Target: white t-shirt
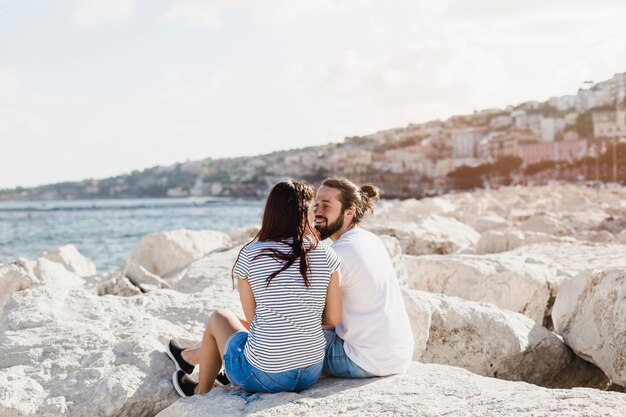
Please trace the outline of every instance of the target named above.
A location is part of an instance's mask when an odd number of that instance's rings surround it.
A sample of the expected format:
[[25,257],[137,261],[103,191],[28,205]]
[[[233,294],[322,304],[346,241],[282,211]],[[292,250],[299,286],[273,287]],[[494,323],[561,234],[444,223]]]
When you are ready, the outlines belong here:
[[407,370],[412,358],[414,341],[410,323],[396,275],[387,251],[378,237],[370,232],[356,227],[344,233],[332,246],[341,260],[340,270],[343,307],[342,321],[336,326],[336,333],[344,342],[344,349],[348,357],[363,369],[373,374],[381,376],[399,373]]

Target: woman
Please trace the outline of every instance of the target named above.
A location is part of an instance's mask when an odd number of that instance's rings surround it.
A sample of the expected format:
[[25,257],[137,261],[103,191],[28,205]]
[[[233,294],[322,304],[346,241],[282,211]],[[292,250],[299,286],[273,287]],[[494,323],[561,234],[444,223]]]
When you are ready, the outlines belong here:
[[[223,362],[229,380],[247,391],[258,392],[300,391],[315,383],[322,371],[325,343],[321,324],[335,326],[340,320],[342,310],[339,285],[339,259],[329,247],[320,243],[314,227],[314,190],[309,184],[288,179],[275,185],[270,192],[264,210],[261,228],[254,240],[242,248],[233,269],[233,280],[236,275],[245,321],[228,310],[216,310],[209,319],[200,348],[184,350],[173,341],[168,342],[167,353],[177,366],[173,381],[176,390],[183,397],[210,392]],[[196,364],[200,365],[198,383],[193,382],[188,376]]]

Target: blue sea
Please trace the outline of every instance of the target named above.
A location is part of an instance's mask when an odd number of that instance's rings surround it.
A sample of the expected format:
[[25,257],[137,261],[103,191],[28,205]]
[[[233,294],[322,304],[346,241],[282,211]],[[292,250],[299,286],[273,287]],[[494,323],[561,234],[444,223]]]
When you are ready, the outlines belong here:
[[118,268],[142,236],[151,232],[178,229],[205,230],[209,229],[222,231],[234,228],[260,224],[263,201],[220,198],[200,198],[196,199],[152,199],[0,202],[0,263],[19,257],[34,258],[45,250],[51,250],[69,243],[74,244],[82,254],[94,261],[99,274]]

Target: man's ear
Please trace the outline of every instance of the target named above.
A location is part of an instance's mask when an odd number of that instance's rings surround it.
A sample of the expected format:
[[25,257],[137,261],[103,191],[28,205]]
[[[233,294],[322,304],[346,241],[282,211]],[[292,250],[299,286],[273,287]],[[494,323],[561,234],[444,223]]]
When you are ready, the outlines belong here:
[[355,208],[353,207],[349,207],[351,208],[347,208],[344,213],[347,215],[350,220],[354,217],[355,213]]

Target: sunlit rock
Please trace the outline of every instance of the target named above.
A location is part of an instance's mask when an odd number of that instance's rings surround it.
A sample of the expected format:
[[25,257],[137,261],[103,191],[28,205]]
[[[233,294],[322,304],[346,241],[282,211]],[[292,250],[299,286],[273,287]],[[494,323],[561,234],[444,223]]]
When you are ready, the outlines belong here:
[[61,264],[68,270],[81,277],[88,277],[96,274],[96,266],[91,260],[82,255],[74,245],[68,244],[51,251],[43,253],[39,256]]
[[615,269],[606,269],[599,272],[584,272],[577,276],[562,283],[557,294],[552,311],[552,317],[556,331],[563,335],[566,343],[580,356],[596,364],[618,385],[626,386],[626,267]]
[[14,292],[21,291],[32,286],[33,285],[39,283],[39,279],[35,274],[34,270],[36,263],[23,258],[21,258],[4,264],[0,264],[0,313],[6,303],[7,303]]
[[147,271],[145,268],[140,265],[132,263],[126,269],[125,275],[130,281],[134,285],[141,288],[144,293],[155,288],[169,288],[170,286],[167,282],[160,277]]
[[159,413],[157,417],[303,416],[342,416],[351,417],[374,416],[476,417],[524,417],[531,416],[554,417],[591,416],[622,417],[625,410],[623,394],[582,388],[573,390],[549,389],[521,382],[504,381],[477,375],[460,368],[442,365],[414,363],[406,373],[383,378],[353,379],[324,378],[311,388],[299,393],[249,394],[233,387],[215,388],[208,394],[179,400],[171,406]]
[[458,298],[405,289],[404,299],[412,324],[415,340],[414,361],[444,364],[461,367],[478,374],[502,379],[524,381],[547,387],[566,387],[583,386],[605,388],[610,384],[607,377],[596,367],[581,360],[566,346],[561,338],[524,315],[500,309],[493,305],[462,300]]
[[547,266],[530,258],[519,255],[513,256],[507,254],[489,255],[459,255],[442,256],[404,256],[407,273],[407,287],[414,289],[460,297],[467,300],[492,303],[501,308],[524,314],[540,324],[543,322],[550,296],[550,282],[553,274]]
[[223,232],[211,231],[174,230],[172,231],[152,233],[144,236],[134,248],[127,259],[123,269],[124,275],[129,266],[134,263],[140,265],[152,274],[163,276],[187,265],[193,261],[213,251],[227,248],[232,245],[231,238]]
[[416,255],[431,254],[449,254],[473,247],[479,240],[480,234],[470,227],[454,219],[431,214],[411,223],[396,223],[368,224],[367,229],[378,235],[389,235],[397,238],[400,242],[404,254]]
[[164,343],[170,337],[199,343],[207,320],[213,310],[231,304],[231,300],[220,300],[217,294],[209,293],[189,295],[170,290],[156,290],[138,297],[99,296],[84,288],[53,285],[41,285],[15,294],[5,308],[0,327],[0,416],[153,416],[179,398],[172,388],[171,376],[176,368],[163,352]]

